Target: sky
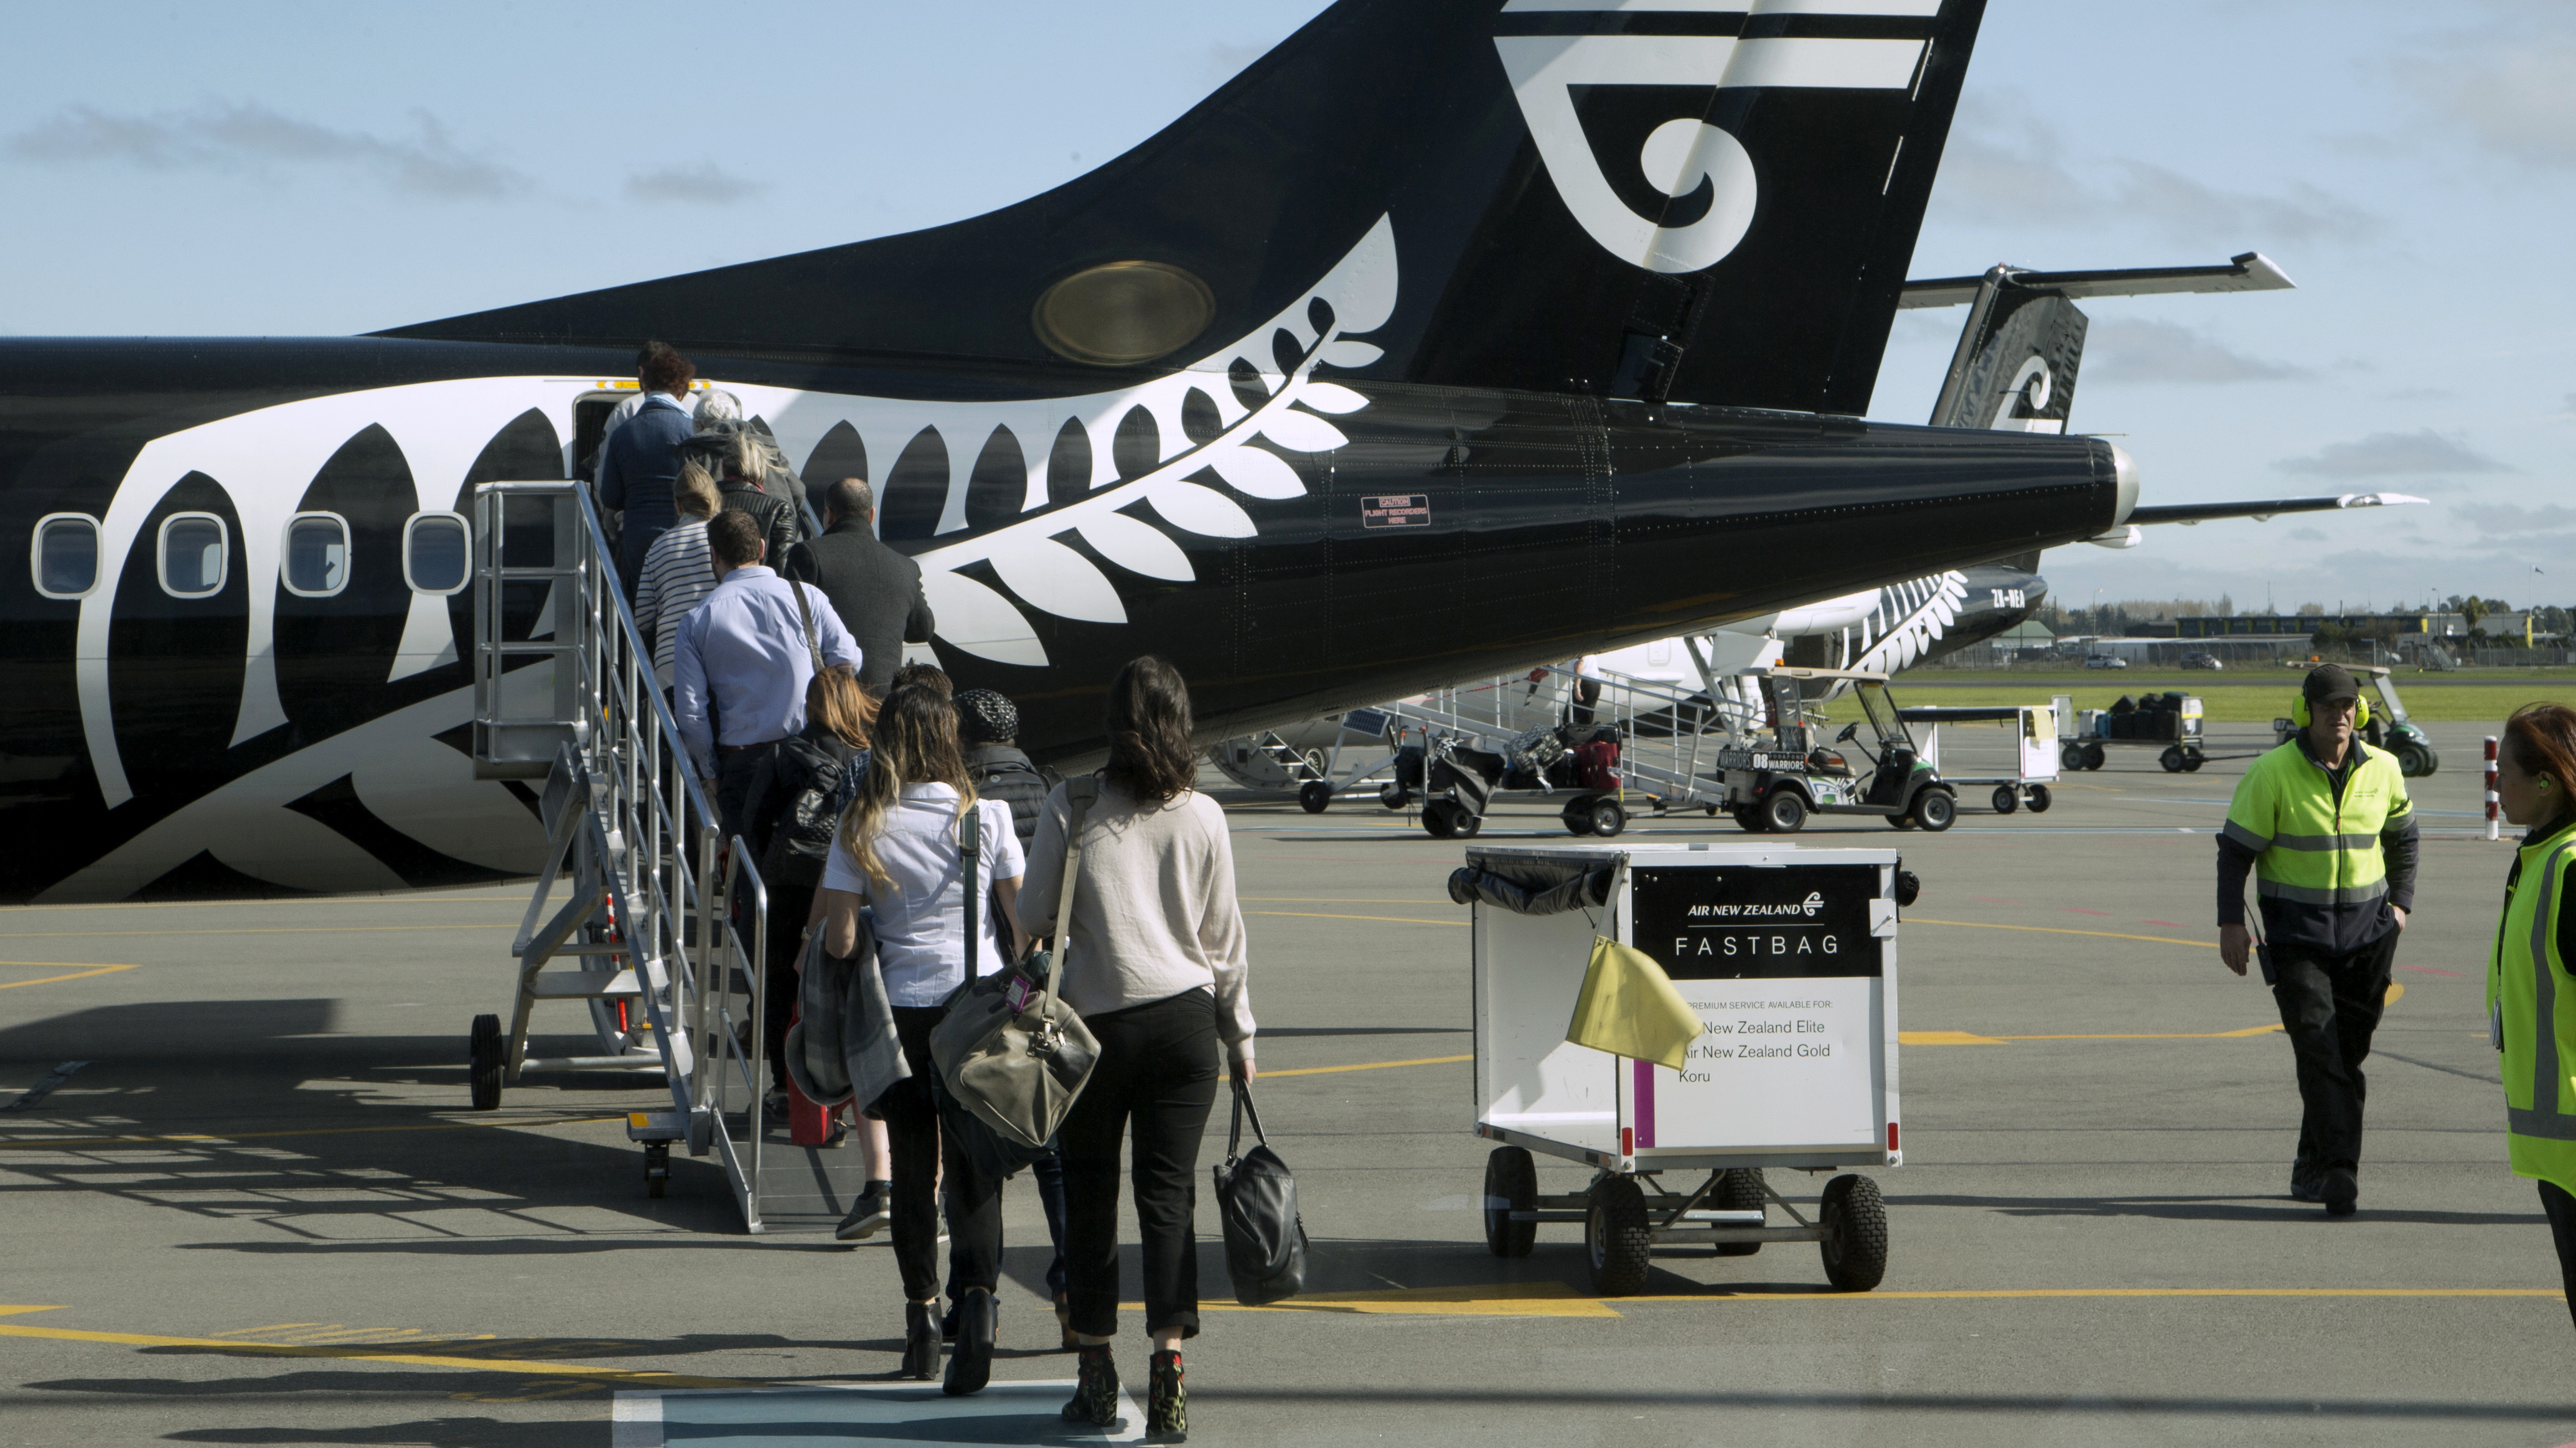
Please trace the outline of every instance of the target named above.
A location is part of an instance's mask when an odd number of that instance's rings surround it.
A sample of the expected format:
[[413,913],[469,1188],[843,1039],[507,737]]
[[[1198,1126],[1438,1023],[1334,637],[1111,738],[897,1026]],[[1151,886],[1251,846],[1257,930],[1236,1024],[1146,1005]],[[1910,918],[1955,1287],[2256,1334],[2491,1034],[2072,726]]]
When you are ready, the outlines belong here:
[[[13,82],[1,96],[0,334],[337,335],[930,226],[991,210],[1078,176],[1145,139],[1323,8],[1311,1],[1178,3],[571,5],[465,0],[433,6],[86,4],[13,14]],[[2260,249],[2299,283],[2291,293],[2094,300],[2073,426],[2113,437],[2138,460],[2147,501],[2167,503],[2397,490],[2433,506],[2150,529],[2138,549],[2053,549],[2042,563],[2057,601],[2231,597],[2240,608],[2386,608],[2469,591],[2522,605],[2576,601],[2576,500],[2566,485],[2576,422],[2576,292],[2566,275],[2576,191],[2576,11],[2562,0],[2455,0],[2443,5],[2275,0],[1991,0],[1911,274],[2214,263]],[[1965,312],[1900,313],[1870,415],[1923,421]]]

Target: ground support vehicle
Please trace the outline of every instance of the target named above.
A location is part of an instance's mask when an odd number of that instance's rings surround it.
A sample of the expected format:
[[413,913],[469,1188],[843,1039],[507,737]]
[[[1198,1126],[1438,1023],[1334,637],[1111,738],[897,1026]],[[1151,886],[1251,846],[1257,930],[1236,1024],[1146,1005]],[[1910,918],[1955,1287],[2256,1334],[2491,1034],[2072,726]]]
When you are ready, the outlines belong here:
[[2151,695],[2129,710],[2076,710],[2069,695],[2053,695],[2060,738],[2059,754],[2062,767],[2068,770],[2097,770],[2103,767],[2110,749],[2124,747],[2157,747],[2159,764],[2168,772],[2196,772],[2208,760],[2202,746],[2203,702],[2197,697],[2168,692]]
[[[1500,1258],[1531,1255],[1540,1225],[1582,1224],[1593,1291],[1630,1296],[1646,1288],[1655,1244],[1704,1243],[1718,1256],[1750,1255],[1771,1244],[1817,1242],[1827,1280],[1839,1291],[1870,1291],[1884,1278],[1888,1247],[1886,1206],[1876,1181],[1854,1173],[1831,1176],[1811,1217],[1788,1201],[1765,1173],[1899,1166],[1897,918],[1912,885],[1893,850],[1802,849],[1771,844],[1473,846],[1451,881],[1452,898],[1471,902],[1476,1134],[1497,1144],[1488,1157],[1483,1228],[1488,1249]],[[1702,1020],[1684,1069],[1612,1055],[1564,1040],[1596,932],[1653,956]],[[1580,1191],[1541,1193],[1538,1155],[1593,1168]]]
[[[2058,780],[2061,766],[2054,706],[2027,705],[2019,706],[1932,706],[1901,709],[1900,717],[1910,725],[1923,725],[1922,755],[1946,783],[1971,800],[1980,788],[1990,789],[1985,798],[1997,814],[2010,814],[2025,806],[2034,814],[2047,812],[2054,800],[2050,786]],[[1970,776],[1942,771],[1940,756],[1940,727],[1976,723],[1999,723],[2015,731],[2014,766],[2011,774],[1991,777]]]
[[[2411,723],[2394,683],[2391,669],[2384,667],[2353,668],[2356,675],[2364,675],[2378,697],[2359,733],[2365,742],[2394,754],[2403,776],[2425,777],[2437,771],[2440,759],[2424,729]],[[2276,745],[2287,742],[2298,726],[2288,717],[2274,718]]]
[[[1405,782],[1402,731],[1382,710],[1359,709],[1295,731],[1293,736],[1274,730],[1222,741],[1209,749],[1209,760],[1233,781],[1247,788],[1291,790],[1306,813],[1324,813],[1336,796],[1369,786],[1388,809],[1402,809],[1410,802],[1409,790],[1420,786],[1419,778]],[[1419,741],[1414,746],[1415,775],[1419,773]]]
[[[1738,674],[1746,698],[1756,701],[1755,714],[1716,757],[1725,780],[1722,804],[1743,828],[1751,832],[1795,833],[1810,814],[1875,815],[1898,827],[1945,831],[1955,819],[1956,794],[1918,749],[1880,673],[1771,666]],[[1860,775],[1839,751],[1812,745],[1806,707],[1842,683],[1851,686],[1864,718],[1844,727],[1834,743],[1854,742],[1865,723],[1877,744],[1876,751],[1860,746],[1870,771]]]

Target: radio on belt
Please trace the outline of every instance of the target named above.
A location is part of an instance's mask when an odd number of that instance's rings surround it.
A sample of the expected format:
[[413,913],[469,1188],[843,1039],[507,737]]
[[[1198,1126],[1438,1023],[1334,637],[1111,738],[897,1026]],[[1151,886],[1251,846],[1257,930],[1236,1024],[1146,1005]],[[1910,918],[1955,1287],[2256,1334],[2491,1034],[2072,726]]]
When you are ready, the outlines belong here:
[[[1765,1168],[1898,1167],[1898,902],[1913,886],[1894,851],[1755,845],[1593,845],[1471,847],[1449,885],[1454,899],[1473,904],[1474,1071],[1478,1134],[1499,1143],[1487,1161],[1484,1221],[1487,1244],[1498,1257],[1528,1256],[1540,1223],[1582,1223],[1595,1291],[1622,1296],[1644,1288],[1652,1243],[1707,1242],[1719,1256],[1750,1255],[1768,1242],[1817,1241],[1834,1288],[1866,1292],[1883,1279],[1888,1241],[1884,1202],[1874,1180],[1849,1173],[1828,1180],[1812,1219],[1769,1186]],[[1701,1020],[1683,1069],[1608,1054],[1564,1039],[1596,933],[1607,935],[1654,958]],[[1539,1195],[1533,1152],[1594,1166],[1594,1179],[1576,1194]],[[1773,1205],[1789,1220],[1772,1226]]]

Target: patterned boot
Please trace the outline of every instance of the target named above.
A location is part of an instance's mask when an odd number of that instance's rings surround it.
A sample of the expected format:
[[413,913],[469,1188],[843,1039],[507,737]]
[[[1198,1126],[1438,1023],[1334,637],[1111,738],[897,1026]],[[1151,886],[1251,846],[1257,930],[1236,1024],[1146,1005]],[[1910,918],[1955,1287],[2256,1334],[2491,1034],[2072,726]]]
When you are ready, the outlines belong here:
[[1149,1397],[1145,1442],[1156,1444],[1179,1444],[1187,1441],[1186,1393],[1182,1357],[1177,1350],[1156,1352],[1151,1355],[1149,1370]]
[[1112,1358],[1112,1347],[1106,1343],[1095,1346],[1087,1345],[1078,1348],[1078,1382],[1073,1396],[1063,1407],[1061,1415],[1065,1421],[1112,1428],[1119,1420],[1120,1383]]

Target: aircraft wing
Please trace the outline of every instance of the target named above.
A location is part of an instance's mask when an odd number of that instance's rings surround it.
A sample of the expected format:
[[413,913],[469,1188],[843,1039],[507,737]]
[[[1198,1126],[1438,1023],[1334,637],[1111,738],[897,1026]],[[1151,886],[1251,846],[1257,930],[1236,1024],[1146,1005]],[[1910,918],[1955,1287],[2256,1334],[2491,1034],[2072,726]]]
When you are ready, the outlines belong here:
[[[2226,265],[2053,272],[2012,270],[2011,282],[2026,289],[2055,292],[2072,299],[2108,296],[2232,292],[2293,289],[2295,285],[2274,263],[2257,251],[2237,255]],[[1907,280],[1898,303],[1900,309],[1963,305],[1974,301],[1984,276]]]
[[2334,496],[2237,502],[2139,506],[2133,509],[2127,521],[2132,524],[2195,524],[2203,521],[2245,517],[2264,521],[2277,514],[2326,511],[2381,506],[2428,504],[2429,499],[2395,492],[2380,492]]

